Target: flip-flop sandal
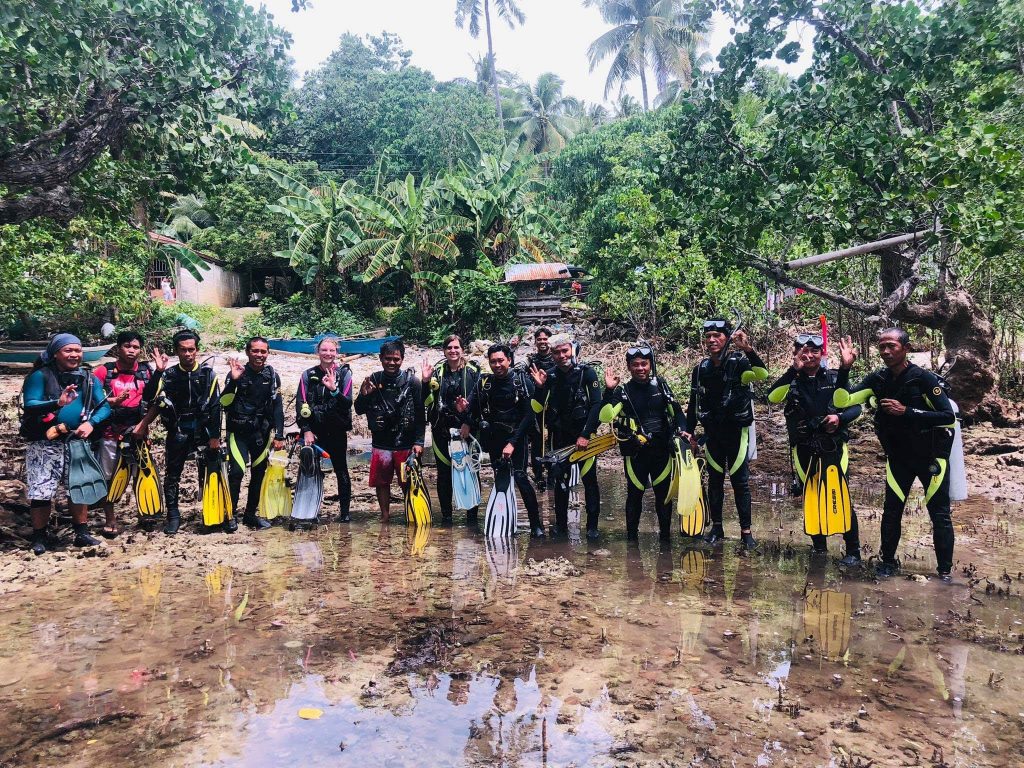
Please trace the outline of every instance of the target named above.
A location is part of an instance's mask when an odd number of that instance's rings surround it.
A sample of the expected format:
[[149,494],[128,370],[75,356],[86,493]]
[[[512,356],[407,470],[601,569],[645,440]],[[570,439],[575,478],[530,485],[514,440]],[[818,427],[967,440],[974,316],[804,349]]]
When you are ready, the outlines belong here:
[[101,530],[101,534],[104,538],[109,539],[115,539],[119,535],[120,531],[117,527],[112,527],[104,526]]

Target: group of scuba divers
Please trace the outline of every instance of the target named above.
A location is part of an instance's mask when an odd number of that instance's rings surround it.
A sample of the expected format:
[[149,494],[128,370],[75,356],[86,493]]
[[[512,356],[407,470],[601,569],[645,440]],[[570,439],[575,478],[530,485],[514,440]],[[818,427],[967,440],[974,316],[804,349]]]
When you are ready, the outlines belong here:
[[[132,487],[141,524],[174,535],[180,528],[179,488],[186,461],[195,460],[201,480],[203,528],[235,532],[242,476],[250,470],[249,490],[240,521],[258,531],[279,517],[293,527],[320,522],[326,471],[337,476],[340,523],[350,522],[351,484],[346,457],[354,413],[365,416],[372,436],[369,485],[375,489],[383,523],[391,518],[391,491],[396,475],[403,490],[405,519],[417,527],[432,523],[431,503],[420,468],[428,425],[437,469],[436,493],[443,522],[464,510],[466,525],[479,525],[481,455],[487,452],[495,478],[482,521],[487,538],[515,536],[521,499],[532,537],[545,537],[536,489],[554,491],[553,538],[570,536],[570,497],[583,485],[586,538],[599,538],[600,493],[596,457],[616,445],[620,449],[628,489],[625,505],[626,539],[637,542],[645,492],[652,488],[661,542],[672,539],[674,505],[680,533],[695,543],[714,545],[724,540],[724,481],[728,475],[734,494],[743,549],[754,550],[748,463],[757,456],[752,384],[768,379],[768,371],[744,331],[719,317],[703,322],[704,359],[692,370],[688,403],[683,407],[657,369],[653,348],[641,342],[625,351],[626,381],[609,368],[600,382],[596,368],[580,360],[580,347],[570,335],[541,328],[534,333],[535,352],[516,366],[513,348],[501,342],[488,347],[486,372],[468,358],[461,338],[452,334],[445,341],[442,361],[406,369],[402,341],[386,341],[379,351],[380,368],[355,388],[350,367],[338,359],[338,339],[325,336],[316,347],[320,362],[302,373],[295,398],[297,435],[287,441],[280,377],[268,363],[267,339],[251,338],[245,348],[247,363],[233,358],[222,387],[208,361],[199,361],[199,335],[188,329],[173,335],[174,366],[155,348],[149,365],[140,362],[144,339],[132,331],[117,336],[115,361],[91,370],[82,366],[82,343],[69,333],[55,336],[25,383],[23,422],[34,553],[42,554],[55,543],[48,531],[52,500],[63,479],[70,495],[75,547],[97,544],[86,525],[89,507],[104,506],[104,537],[119,535],[114,506]],[[915,477],[924,485],[940,578],[951,579],[954,539],[949,500],[966,496],[957,414],[942,377],[909,362],[910,339],[904,330],[891,327],[880,334],[877,347],[885,367],[851,387],[848,374],[858,355],[849,337],[841,339],[839,370],[828,368],[824,334],[803,333],[794,337],[792,365],[769,389],[767,402],[783,405],[795,477],[794,494],[803,493],[804,523],[815,553],[827,553],[827,536],[841,534],[845,543],[844,567],[861,563],[860,540],[847,479],[849,429],[868,401],[875,405],[875,427],[887,460],[878,575],[895,574],[903,511]],[[167,431],[165,469],[162,484],[150,450],[149,427],[159,417]],[[296,452],[298,469],[294,484],[285,475]]]

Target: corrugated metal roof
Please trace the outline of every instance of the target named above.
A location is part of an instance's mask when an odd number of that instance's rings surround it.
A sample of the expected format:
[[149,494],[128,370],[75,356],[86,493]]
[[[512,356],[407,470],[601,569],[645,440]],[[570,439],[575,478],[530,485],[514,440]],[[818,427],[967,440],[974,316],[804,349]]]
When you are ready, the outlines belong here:
[[509,265],[505,267],[505,283],[523,282],[566,279],[570,278],[569,266],[563,263],[547,262],[543,263],[534,263]]

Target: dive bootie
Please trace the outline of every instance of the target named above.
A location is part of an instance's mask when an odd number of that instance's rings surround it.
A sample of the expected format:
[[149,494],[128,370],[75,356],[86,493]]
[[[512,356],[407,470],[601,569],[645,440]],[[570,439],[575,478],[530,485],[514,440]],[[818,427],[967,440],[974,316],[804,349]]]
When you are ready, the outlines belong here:
[[248,513],[248,512],[243,515],[242,521],[245,526],[256,531],[264,530],[271,527],[271,523],[267,520],[265,518],[257,517],[254,512]]
[[750,551],[756,548],[757,543],[750,531],[741,534],[741,538],[742,544],[745,550]]
[[859,566],[861,563],[860,549],[848,551],[846,555],[839,561],[840,566],[849,567]]
[[881,561],[876,568],[876,574],[880,577],[887,577],[896,575],[899,571],[899,565],[898,561]]
[[233,515],[226,519],[223,525],[225,532],[230,533],[235,533],[238,529],[238,525],[237,518]]
[[722,524],[718,523],[719,524],[713,524],[711,528],[703,537],[703,541],[707,544],[713,545],[725,540],[726,536]]
[[33,530],[31,537],[31,549],[34,555],[39,556],[43,554],[47,551],[46,540],[46,536],[47,532],[45,528],[40,530]]
[[99,545],[100,541],[90,535],[86,524],[77,524],[74,526],[75,534],[73,541],[73,546],[78,547],[86,547]]
[[180,523],[180,515],[177,513],[169,513],[165,523],[163,531],[167,535],[175,535],[179,531]]

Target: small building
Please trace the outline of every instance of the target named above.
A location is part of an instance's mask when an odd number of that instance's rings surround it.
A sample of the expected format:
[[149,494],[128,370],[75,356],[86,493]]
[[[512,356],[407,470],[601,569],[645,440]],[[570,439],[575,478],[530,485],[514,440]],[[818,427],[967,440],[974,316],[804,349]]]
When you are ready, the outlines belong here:
[[[158,246],[155,250],[146,273],[146,288],[156,299],[165,299],[165,280],[170,282],[171,300],[221,307],[245,306],[247,296],[246,281],[241,274],[230,269],[221,261],[210,255],[191,249],[187,244],[151,230],[148,234],[149,239]],[[198,278],[175,257],[175,253],[183,250],[195,255],[200,265],[199,272],[202,279]]]
[[582,268],[558,262],[515,264],[506,265],[503,284],[510,285],[517,295],[517,316],[520,323],[555,322],[561,318],[563,301],[570,299],[582,299],[585,295],[585,272]]

